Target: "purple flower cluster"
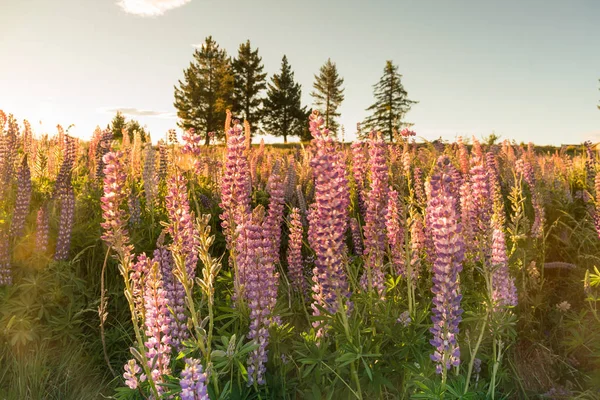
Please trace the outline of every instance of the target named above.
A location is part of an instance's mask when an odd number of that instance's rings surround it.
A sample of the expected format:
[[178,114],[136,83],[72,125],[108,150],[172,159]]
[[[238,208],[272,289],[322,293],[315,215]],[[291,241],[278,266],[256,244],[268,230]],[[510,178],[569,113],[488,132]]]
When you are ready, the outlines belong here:
[[25,220],[28,214],[31,197],[31,175],[27,160],[27,154],[23,158],[22,162],[17,174],[17,196],[10,229],[10,235],[13,237],[20,237],[25,225]]
[[462,311],[460,303],[462,298],[459,285],[458,276],[461,270],[464,257],[464,245],[456,208],[457,199],[452,195],[451,187],[453,183],[449,168],[450,160],[445,156],[441,156],[437,163],[436,171],[431,178],[431,194],[427,207],[428,219],[435,246],[435,260],[433,266],[433,283],[432,292],[434,293],[432,315],[433,327],[429,329],[434,338],[429,342],[436,348],[431,358],[437,364],[436,371],[441,374],[444,368],[449,370],[451,366],[458,366],[460,362],[460,350],[457,339]]
[[157,178],[155,174],[155,151],[153,148],[151,143],[147,143],[146,147],[144,165],[142,176],[143,178],[144,191],[146,202],[146,207],[151,210],[157,193]]
[[73,188],[69,185],[66,190],[66,191],[61,194],[61,205],[59,227],[55,252],[54,259],[58,261],[64,261],[68,259],[71,242],[71,235],[74,222],[75,202],[75,196]]
[[198,241],[196,229],[194,223],[194,214],[190,209],[187,187],[187,181],[183,175],[177,174],[168,180],[168,191],[165,197],[166,208],[170,223],[167,229],[173,240],[171,247],[172,253],[181,255],[184,258],[188,283],[192,286],[194,281],[198,259]]
[[229,131],[227,137],[227,150],[224,175],[221,180],[221,201],[220,206],[224,211],[220,216],[222,223],[223,231],[226,237],[228,248],[233,247],[234,238],[233,235],[236,226],[243,222],[243,218],[249,213],[252,184],[250,176],[247,156],[246,151],[245,136],[241,125],[235,122],[233,126]]
[[302,252],[303,232],[303,227],[300,212],[298,208],[293,208],[290,214],[290,231],[289,235],[287,259],[288,265],[288,273],[293,287],[300,293],[304,295],[306,292],[306,283],[304,278]]
[[315,181],[315,200],[309,214],[309,243],[315,253],[315,266],[313,270],[313,315],[320,315],[318,305],[333,313],[337,312],[339,304],[338,293],[343,297],[350,297],[344,266],[347,250],[345,243],[345,234],[347,229],[349,198],[347,178],[342,156],[337,150],[334,142],[327,129],[322,129],[324,122],[317,112],[313,112],[310,119],[310,129],[314,138],[313,142],[316,148],[316,152],[311,160]]
[[458,158],[460,166],[460,169],[464,177],[466,177],[469,171],[469,156],[468,151],[463,141],[462,136],[457,137],[458,153]]
[[381,229],[385,225],[386,218],[388,191],[388,168],[386,162],[386,145],[379,134],[372,134],[369,143],[370,189],[367,198],[364,233],[364,252],[366,256],[365,271],[361,279],[361,286],[366,290],[374,290],[382,297],[385,290],[384,276],[382,268],[385,251],[385,230]]
[[363,245],[362,241],[361,230],[357,218],[351,218],[349,222],[350,224],[350,228],[352,237],[352,241],[355,255],[360,256],[363,254]]
[[491,262],[493,270],[492,279],[492,300],[494,304],[501,307],[506,306],[516,306],[518,301],[515,283],[509,272],[504,232],[499,228],[495,228],[493,232],[492,243],[492,253]]
[[[144,301],[145,321],[144,319],[146,343],[144,343],[146,348],[146,356],[152,379],[156,384],[164,381],[162,376],[170,373],[169,365],[170,361],[171,345],[170,331],[171,317],[165,291],[163,288],[162,277],[157,263],[148,258],[143,257],[147,265],[144,269],[149,271],[144,280]],[[160,394],[164,389],[159,386],[157,388]]]
[[600,239],[600,174],[597,174],[595,178],[596,203],[596,210],[594,218],[595,226],[599,237]]
[[9,237],[4,226],[0,222],[0,285],[11,285],[12,283],[11,261],[10,246]]
[[425,204],[426,200],[422,178],[422,170],[418,167],[414,167],[413,178],[414,191],[416,199],[419,204]]
[[248,384],[251,385],[255,382],[259,384],[265,384],[264,376],[268,352],[267,349],[269,334],[268,328],[273,321],[273,312],[277,298],[278,277],[270,251],[271,246],[267,231],[264,227],[265,216],[263,207],[259,207],[254,210],[249,218],[242,224],[237,226],[235,248],[238,271],[242,274],[244,285],[241,289],[250,310],[250,331],[247,337],[260,346],[249,355],[248,362]]
[[542,238],[545,221],[545,213],[542,201],[542,199],[536,190],[536,181],[533,169],[530,163],[523,159],[519,159],[516,163],[516,169],[522,176],[529,187],[534,211],[534,221],[531,230],[531,234],[533,238]]
[[199,360],[186,358],[185,362],[185,366],[181,373],[180,383],[181,391],[181,400],[210,400],[208,395],[206,386],[207,374],[203,372],[203,368]]
[[268,212],[263,225],[264,233],[269,239],[269,246],[266,254],[271,258],[271,261],[274,265],[279,259],[281,240],[281,225],[283,218],[283,212],[285,201],[285,185],[283,176],[281,174],[281,166],[279,161],[277,161],[269,178],[267,185],[267,190],[270,196]]
[[42,253],[46,253],[48,249],[49,231],[49,224],[48,211],[46,206],[41,206],[37,213],[37,224],[36,239],[36,243],[35,247],[37,252]]
[[421,256],[425,248],[426,239],[425,236],[425,229],[422,218],[421,214],[415,213],[412,220],[411,229],[411,266],[414,276],[419,276],[420,272],[421,261]]
[[394,268],[398,274],[403,276],[406,272],[404,267],[404,228],[401,223],[398,207],[398,192],[390,188],[388,194],[387,213],[385,222],[388,245],[390,250],[391,256],[390,258]]
[[158,262],[163,281],[163,287],[171,312],[170,334],[173,347],[178,351],[183,349],[182,342],[190,336],[186,325],[187,321],[187,317],[185,313],[185,290],[182,284],[173,274],[174,264],[173,258],[171,252],[165,247],[160,244],[153,254],[153,261]]

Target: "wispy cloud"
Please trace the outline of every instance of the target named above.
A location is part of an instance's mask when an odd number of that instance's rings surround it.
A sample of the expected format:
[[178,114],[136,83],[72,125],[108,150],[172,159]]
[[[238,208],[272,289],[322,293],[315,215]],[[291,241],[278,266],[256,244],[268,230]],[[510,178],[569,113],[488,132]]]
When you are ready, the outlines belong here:
[[106,113],[113,114],[119,112],[127,116],[134,117],[152,117],[172,119],[176,118],[176,114],[172,112],[161,111],[151,110],[146,110],[130,107],[115,107],[111,108],[103,108],[96,110],[101,113]]
[[154,17],[162,15],[169,10],[183,6],[192,0],[119,0],[117,3],[125,12],[144,17]]

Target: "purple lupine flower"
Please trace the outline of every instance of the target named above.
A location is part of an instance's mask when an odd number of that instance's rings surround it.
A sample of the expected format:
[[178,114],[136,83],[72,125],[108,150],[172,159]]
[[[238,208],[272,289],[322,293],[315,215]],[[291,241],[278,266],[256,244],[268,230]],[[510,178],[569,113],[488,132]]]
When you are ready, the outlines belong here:
[[388,194],[387,211],[385,224],[386,228],[387,240],[391,255],[391,261],[397,274],[403,276],[406,272],[404,267],[404,228],[401,223],[398,206],[398,192],[390,187]]
[[75,202],[75,197],[73,188],[69,186],[64,193],[61,194],[61,205],[59,227],[55,252],[54,259],[58,261],[64,261],[68,259],[71,243],[71,235],[74,222]]
[[265,234],[270,238],[267,254],[271,257],[272,262],[276,263],[279,259],[281,240],[281,225],[283,218],[283,212],[285,201],[284,180],[280,170],[280,162],[277,161],[269,178],[267,185],[267,190],[270,196],[268,212],[265,220],[263,226],[265,230]]
[[187,358],[185,361],[185,366],[181,373],[180,383],[181,391],[181,400],[210,400],[208,395],[206,386],[207,374],[203,372],[203,368],[199,360]]
[[481,366],[482,362],[481,359],[477,358],[475,358],[473,362],[473,370],[475,373],[476,374],[480,374],[481,372]]
[[594,220],[596,229],[599,237],[600,239],[600,174],[596,174],[595,181],[596,203],[596,209],[595,216]]
[[437,364],[435,372],[442,373],[444,368],[449,369],[460,364],[460,350],[457,339],[462,311],[460,304],[462,297],[459,286],[458,275],[462,269],[462,264],[464,256],[464,245],[461,233],[461,228],[456,211],[456,198],[451,195],[452,176],[448,173],[450,160],[445,156],[441,156],[438,161],[436,171],[431,178],[431,195],[427,207],[427,211],[432,223],[430,231],[433,237],[435,245],[435,260],[433,266],[433,283],[432,292],[434,293],[432,315],[433,327],[429,329],[434,338],[429,342],[436,348],[430,358]]
[[13,237],[20,237],[25,225],[25,220],[29,212],[29,208],[31,197],[31,175],[27,160],[27,155],[25,155],[17,174],[17,196],[10,228],[10,235]]
[[361,230],[357,218],[350,218],[350,226],[352,237],[352,241],[354,249],[354,254],[360,257],[363,253],[363,246],[362,241]]
[[412,321],[409,311],[404,311],[399,317],[396,321],[396,322],[401,324],[405,327],[407,327]]
[[545,213],[541,197],[539,195],[536,189],[536,181],[533,169],[530,163],[522,158],[515,163],[517,172],[519,172],[529,187],[534,211],[534,221],[531,230],[531,234],[533,238],[542,238],[545,221]]
[[404,145],[402,157],[402,165],[404,173],[408,178],[410,175],[412,159],[412,155],[409,149],[409,146],[407,142],[405,142]]
[[385,290],[384,276],[382,268],[385,251],[385,226],[388,192],[388,170],[386,162],[386,147],[385,143],[379,134],[372,134],[369,143],[369,158],[371,189],[367,195],[367,199],[364,232],[364,252],[366,256],[365,271],[361,278],[361,286],[366,290],[374,290],[383,297]]
[[492,280],[492,299],[495,304],[501,307],[506,306],[516,306],[518,301],[514,280],[509,273],[504,232],[500,228],[496,227],[493,232],[492,245],[492,251],[491,264],[493,269]]
[[268,326],[273,322],[273,313],[277,297],[277,284],[279,276],[276,272],[272,257],[269,253],[269,241],[268,232],[263,228],[264,218],[264,211],[263,207],[258,207],[245,222],[237,226],[235,248],[238,271],[242,274],[244,285],[241,289],[250,310],[250,330],[247,337],[260,346],[251,352],[248,358],[248,386],[254,383],[265,384],[264,377],[268,352],[267,348],[269,336]]
[[41,206],[37,213],[37,220],[36,243],[36,251],[40,253],[46,253],[48,248],[49,232],[49,224],[48,211],[46,206]]
[[351,148],[353,165],[352,166],[352,172],[356,188],[358,204],[360,212],[364,214],[366,210],[365,207],[365,183],[367,168],[367,161],[365,145],[362,141],[357,141],[352,143]]
[[182,342],[190,336],[187,327],[187,317],[185,313],[185,298],[186,294],[183,286],[173,273],[174,263],[171,252],[160,243],[153,254],[153,260],[158,263],[162,277],[163,283],[163,288],[171,313],[170,333],[173,346],[177,351],[183,350]]
[[102,162],[105,166],[103,170],[104,180],[104,195],[101,199],[101,207],[103,211],[103,216],[104,222],[100,224],[104,230],[102,237],[106,244],[114,248],[120,255],[124,259],[130,257],[132,250],[126,225],[127,224],[126,213],[120,206],[128,196],[125,185],[127,177],[122,162],[123,152],[109,152],[103,156]]
[[11,259],[10,248],[9,236],[6,231],[7,229],[0,222],[0,285],[12,285]]
[[64,149],[62,162],[58,173],[56,179],[53,196],[55,198],[60,197],[66,193],[71,185],[71,175],[76,156],[76,148],[75,139],[68,135],[64,135],[64,143],[59,141],[59,145]]
[[143,324],[144,318],[144,282],[150,271],[151,262],[144,253],[137,256],[137,261],[131,264],[131,270],[130,279],[134,305],[136,312],[136,316]]
[[292,202],[295,194],[296,186],[298,178],[295,166],[295,159],[293,155],[288,156],[288,165],[286,177],[285,182],[285,198],[287,202]]
[[249,173],[248,161],[246,151],[245,136],[241,125],[235,120],[233,126],[229,131],[227,137],[227,148],[225,168],[224,174],[221,180],[221,200],[220,207],[224,210],[220,216],[222,223],[223,231],[226,237],[228,248],[233,247],[234,238],[233,233],[235,232],[236,226],[240,224],[249,212],[252,186],[251,179]]
[[297,208],[293,208],[290,214],[290,231],[289,235],[287,259],[288,265],[288,272],[292,285],[299,293],[304,294],[306,293],[306,284],[303,271],[302,246],[303,238],[303,227],[301,219],[300,210]]
[[128,222],[130,226],[134,227],[139,225],[141,222],[141,206],[139,197],[132,191],[129,196],[127,202],[129,213],[129,218]]
[[198,260],[198,241],[194,221],[195,219],[194,214],[190,209],[189,200],[187,190],[187,181],[183,175],[176,174],[168,180],[168,192],[165,198],[166,208],[170,223],[167,229],[173,240],[171,250],[174,255],[177,253],[184,257],[188,282],[193,286]]
[[125,380],[125,384],[131,389],[133,390],[138,389],[139,381],[145,381],[145,377],[142,373],[142,378],[138,379],[139,374],[140,376],[141,369],[136,360],[135,359],[131,359],[125,364],[124,368],[125,372],[124,372],[123,376]]
[[336,149],[334,142],[327,129],[322,129],[324,122],[317,112],[313,112],[310,119],[310,129],[313,136],[313,141],[316,151],[311,161],[315,180],[315,201],[311,208],[309,215],[309,243],[315,253],[315,266],[313,270],[313,315],[320,315],[317,304],[332,313],[338,312],[339,303],[338,294],[345,298],[350,296],[347,280],[343,264],[347,253],[345,242],[348,220],[349,195],[345,167],[341,155]]
[[[146,356],[152,379],[155,383],[159,383],[163,382],[163,376],[170,373],[169,363],[170,363],[171,344],[170,331],[171,318],[168,304],[163,286],[162,277],[157,263],[144,256],[143,260],[148,264],[143,268],[148,272],[144,280],[144,310],[145,318],[144,322],[146,342],[144,344],[146,348]],[[157,385],[157,388],[160,393],[165,389]]]

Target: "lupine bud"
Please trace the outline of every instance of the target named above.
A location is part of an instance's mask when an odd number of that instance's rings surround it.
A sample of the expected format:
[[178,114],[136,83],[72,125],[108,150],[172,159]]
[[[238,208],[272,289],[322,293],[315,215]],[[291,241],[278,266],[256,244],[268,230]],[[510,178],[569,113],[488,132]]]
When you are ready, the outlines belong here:
[[75,197],[73,188],[69,186],[66,190],[66,192],[61,195],[61,206],[59,228],[55,253],[54,259],[58,261],[64,261],[68,259],[71,242],[71,235],[74,222],[75,202]]
[[350,218],[350,226],[352,237],[352,241],[354,249],[354,254],[360,257],[363,253],[363,246],[361,232],[359,224],[356,218]]
[[391,255],[392,264],[398,275],[405,275],[404,260],[404,228],[401,223],[398,206],[398,192],[394,190],[390,187],[388,194],[387,211],[385,224],[386,228],[387,240]]
[[495,304],[499,306],[516,306],[518,301],[514,280],[510,275],[508,267],[508,260],[506,252],[506,247],[504,233],[501,229],[495,228],[493,232],[492,253],[491,262],[493,270],[492,279],[492,299]]

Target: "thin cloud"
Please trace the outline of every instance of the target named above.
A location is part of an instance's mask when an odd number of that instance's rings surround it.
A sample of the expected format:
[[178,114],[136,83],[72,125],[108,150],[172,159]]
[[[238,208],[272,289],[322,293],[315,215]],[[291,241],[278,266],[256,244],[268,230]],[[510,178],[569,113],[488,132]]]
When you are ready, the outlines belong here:
[[98,111],[102,113],[108,113],[113,114],[119,112],[127,116],[136,117],[152,117],[173,119],[177,117],[174,112],[170,112],[151,110],[144,110],[136,108],[128,107],[123,107],[121,108],[113,108],[99,109]]
[[144,17],[153,17],[160,16],[170,10],[183,6],[192,0],[119,0],[117,3],[125,12]]

